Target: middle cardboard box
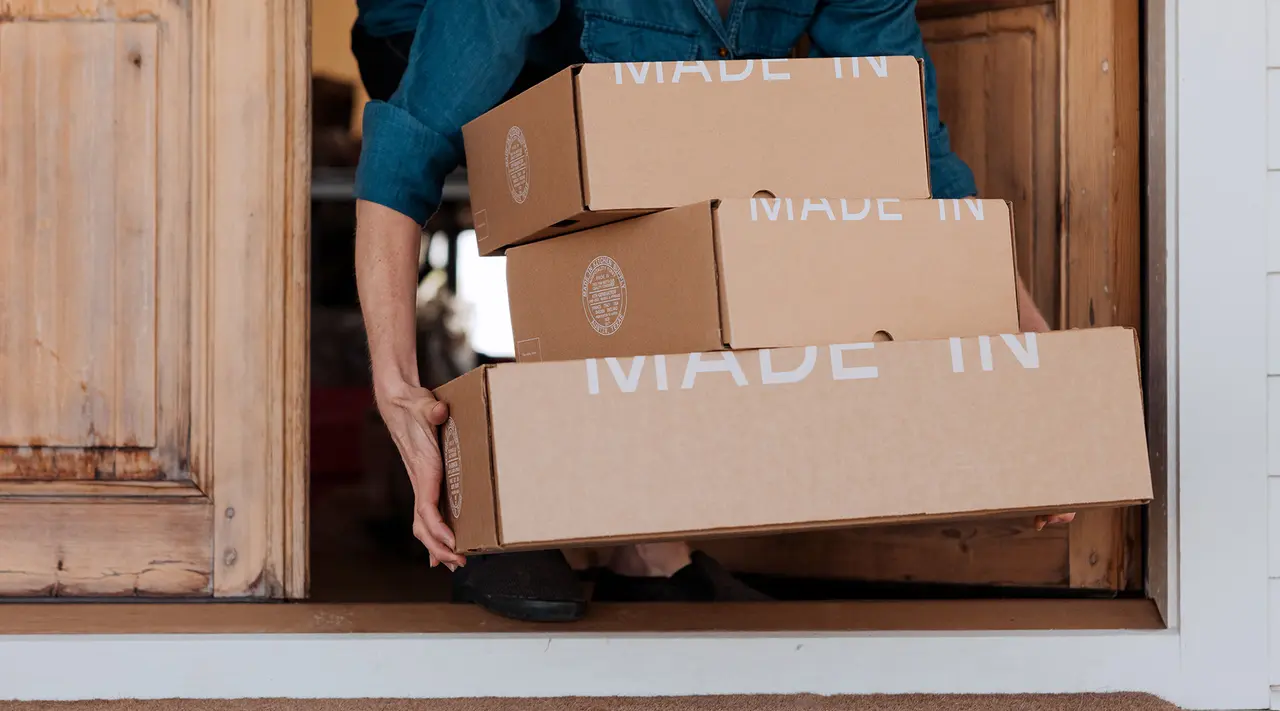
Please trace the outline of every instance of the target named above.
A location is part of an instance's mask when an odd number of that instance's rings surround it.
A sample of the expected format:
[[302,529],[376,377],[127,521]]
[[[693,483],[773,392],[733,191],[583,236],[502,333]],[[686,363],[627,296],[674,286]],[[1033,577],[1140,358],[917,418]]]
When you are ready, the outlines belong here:
[[703,202],[513,248],[507,251],[508,290],[517,361],[534,361],[783,347],[825,343],[928,339],[1018,332],[1012,211],[1004,200],[903,200],[888,198],[831,198],[757,197]]

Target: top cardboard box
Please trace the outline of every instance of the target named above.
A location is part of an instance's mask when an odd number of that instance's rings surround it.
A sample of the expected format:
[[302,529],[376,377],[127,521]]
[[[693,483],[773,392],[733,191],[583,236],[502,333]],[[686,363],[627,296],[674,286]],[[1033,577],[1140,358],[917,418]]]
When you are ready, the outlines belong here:
[[913,57],[840,58],[590,64],[569,68],[468,123],[463,130],[477,242],[481,255],[500,253],[505,247],[663,209],[714,198],[748,198],[762,191],[777,195],[855,195],[904,198],[930,198],[922,65]]

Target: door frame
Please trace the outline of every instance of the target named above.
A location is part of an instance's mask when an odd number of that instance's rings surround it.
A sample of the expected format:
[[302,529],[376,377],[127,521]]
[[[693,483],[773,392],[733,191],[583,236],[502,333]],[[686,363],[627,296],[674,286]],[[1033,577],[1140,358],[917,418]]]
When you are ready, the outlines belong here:
[[206,474],[195,482],[213,502],[213,596],[218,597],[301,598],[306,596],[308,541],[307,513],[309,433],[310,93],[310,0],[268,0],[232,3],[198,0],[193,3],[196,77],[194,250],[195,316],[192,332],[194,382],[193,461]]
[[[1168,386],[1167,431],[1153,436],[1165,444],[1156,504],[1151,507],[1152,591],[1166,596],[1170,627],[1158,631],[1113,631],[622,634],[610,633],[377,634],[77,635],[0,637],[0,657],[7,659],[2,695],[17,698],[303,697],[645,695],[728,693],[1065,692],[1128,690],[1152,692],[1189,708],[1256,709],[1269,705],[1267,620],[1266,277],[1266,4],[1149,1],[1147,23],[1148,135],[1149,313],[1165,316],[1148,350],[1164,348],[1163,371],[1151,375]],[[233,12],[246,22],[256,13],[245,4]],[[69,666],[82,670],[71,680],[58,671]]]

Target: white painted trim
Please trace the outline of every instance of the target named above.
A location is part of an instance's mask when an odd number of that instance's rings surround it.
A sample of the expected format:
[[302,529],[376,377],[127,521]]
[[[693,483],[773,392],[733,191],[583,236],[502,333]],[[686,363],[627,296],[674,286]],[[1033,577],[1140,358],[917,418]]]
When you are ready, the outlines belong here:
[[[1269,491],[1269,537],[1268,550],[1269,554],[1268,573],[1274,582],[1280,582],[1280,476],[1271,476],[1268,481]],[[1280,607],[1275,606],[1273,597],[1273,604],[1271,608],[1272,624],[1280,633]],[[1273,420],[1280,419],[1280,405],[1273,397],[1269,417]],[[1280,388],[1280,378],[1272,377],[1271,382],[1276,384],[1272,388]],[[1273,682],[1280,684],[1280,675],[1273,675]],[[1271,439],[1269,443],[1280,442],[1280,439]],[[1280,654],[1276,654],[1276,661],[1280,663]],[[1273,648],[1279,653],[1280,648]]]
[[67,637],[0,638],[0,698],[73,700],[101,698],[396,697],[682,695],[753,693],[1062,692],[1136,690],[1179,699],[1178,638],[1171,632],[1121,633],[852,635],[837,637],[661,637],[337,636],[220,636],[82,637],[69,644]]
[[1269,705],[1267,618],[1267,404],[1266,399],[1267,249],[1267,7],[1265,2],[1185,2],[1165,3],[1177,11],[1177,189],[1179,465],[1180,621],[1182,696],[1175,701],[1191,708],[1261,708]]
[[1270,617],[1267,627],[1270,653],[1269,660],[1269,682],[1273,685],[1280,684],[1280,654],[1276,653],[1280,650],[1280,624],[1277,624],[1276,616],[1280,609],[1280,579],[1273,579],[1268,582],[1269,593]]

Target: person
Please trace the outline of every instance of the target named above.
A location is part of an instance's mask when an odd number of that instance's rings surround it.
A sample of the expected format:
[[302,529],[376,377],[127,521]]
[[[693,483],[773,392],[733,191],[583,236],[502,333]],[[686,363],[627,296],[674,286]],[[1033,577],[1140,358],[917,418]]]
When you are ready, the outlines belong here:
[[[972,172],[950,149],[948,133],[938,114],[935,71],[925,50],[913,0],[357,0],[359,10],[351,45],[371,100],[364,110],[363,145],[356,180],[357,214],[356,263],[358,290],[366,324],[377,405],[406,465],[416,497],[413,532],[429,551],[431,565],[443,564],[453,572],[453,596],[512,618],[540,621],[572,621],[582,616],[587,604],[577,577],[560,551],[463,557],[455,551],[454,537],[440,514],[441,463],[436,430],[447,419],[447,408],[420,385],[416,368],[413,311],[421,228],[440,203],[443,179],[463,161],[461,126],[510,97],[573,63],[774,58],[789,57],[803,35],[808,35],[812,56],[913,55],[924,60],[931,184],[937,198],[973,197],[977,192]],[[713,560],[681,543],[660,543],[618,548],[595,588],[596,600],[759,600],[765,597],[734,578]],[[1018,292],[1023,330],[1047,331],[1047,325],[1019,279]],[[1037,526],[1071,520],[1071,513],[1038,519]]]

